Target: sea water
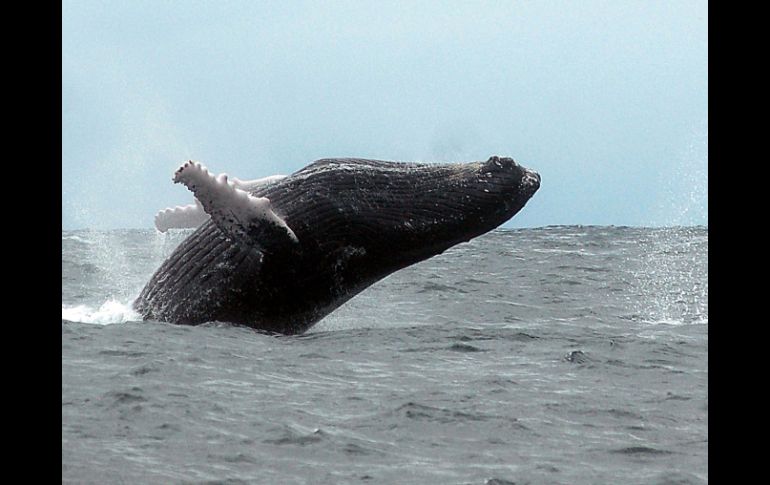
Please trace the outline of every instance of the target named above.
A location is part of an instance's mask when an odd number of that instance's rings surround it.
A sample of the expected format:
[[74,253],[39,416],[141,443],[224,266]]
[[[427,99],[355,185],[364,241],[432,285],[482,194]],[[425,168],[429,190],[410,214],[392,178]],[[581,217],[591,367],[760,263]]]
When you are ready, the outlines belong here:
[[217,321],[194,327],[141,320],[129,305],[161,262],[190,231],[158,233],[153,230],[71,231],[62,232],[62,479],[63,483],[476,484],[707,483],[708,474],[708,227],[655,228],[559,226],[527,229],[499,229],[387,277],[344,305],[302,335],[283,338]]

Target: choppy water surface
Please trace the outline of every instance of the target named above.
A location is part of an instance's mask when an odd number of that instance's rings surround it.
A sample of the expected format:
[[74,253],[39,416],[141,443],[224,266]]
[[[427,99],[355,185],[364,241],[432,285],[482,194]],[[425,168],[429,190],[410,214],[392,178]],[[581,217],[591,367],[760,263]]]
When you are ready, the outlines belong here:
[[62,233],[62,477],[64,483],[426,483],[451,484],[560,483],[706,483],[708,479],[708,231],[706,227],[658,229],[572,226],[496,231],[390,276],[361,294],[301,336],[277,337],[221,323],[192,327],[138,321],[128,305],[160,263],[189,232],[161,235],[151,231],[71,231]]

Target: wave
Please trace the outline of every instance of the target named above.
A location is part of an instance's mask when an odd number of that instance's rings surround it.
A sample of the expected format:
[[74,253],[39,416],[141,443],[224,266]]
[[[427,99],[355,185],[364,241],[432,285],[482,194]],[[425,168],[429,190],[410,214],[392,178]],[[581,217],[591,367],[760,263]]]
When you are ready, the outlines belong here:
[[77,235],[64,235],[63,233],[62,237],[62,241],[73,241],[89,245],[93,245],[96,244],[95,242]]

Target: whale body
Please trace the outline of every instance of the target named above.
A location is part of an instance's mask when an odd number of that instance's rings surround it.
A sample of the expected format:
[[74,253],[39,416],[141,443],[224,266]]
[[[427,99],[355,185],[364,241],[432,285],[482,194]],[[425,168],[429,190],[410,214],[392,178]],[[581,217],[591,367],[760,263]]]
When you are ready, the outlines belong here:
[[152,276],[133,305],[144,319],[191,325],[212,321],[230,322],[280,334],[300,334],[367,287],[397,270],[424,260],[500,226],[520,211],[540,186],[540,175],[509,158],[494,156],[483,162],[451,163],[407,163],[348,158],[318,160],[290,175],[247,181],[212,175],[199,163],[187,162],[174,174],[174,181],[186,185],[197,197],[194,205],[160,211],[155,224],[161,231],[171,227],[198,227],[180,244]]

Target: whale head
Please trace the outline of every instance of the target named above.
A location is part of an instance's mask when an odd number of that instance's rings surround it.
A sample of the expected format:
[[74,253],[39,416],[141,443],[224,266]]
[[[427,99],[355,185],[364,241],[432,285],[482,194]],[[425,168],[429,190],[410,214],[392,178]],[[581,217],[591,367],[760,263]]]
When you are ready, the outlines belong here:
[[404,197],[393,204],[401,215],[403,229],[394,231],[393,240],[404,239],[413,246],[417,253],[442,251],[458,243],[467,241],[492,230],[509,220],[520,211],[540,187],[540,174],[519,164],[509,157],[493,156],[483,162],[476,162],[440,165],[435,165],[423,176],[414,176],[412,190],[401,189]]
[[276,199],[276,207],[286,207],[286,220],[306,249],[318,245],[320,254],[328,254],[335,245],[353,269],[358,258],[368,267],[363,273],[378,279],[396,270],[438,254],[455,245],[489,232],[507,221],[520,211],[540,187],[540,175],[507,157],[492,156],[486,161],[459,163],[405,163],[355,159],[332,159],[320,160],[289,177],[282,189],[274,189],[275,196],[281,198],[281,194],[312,194],[301,199],[291,196],[283,200]]

